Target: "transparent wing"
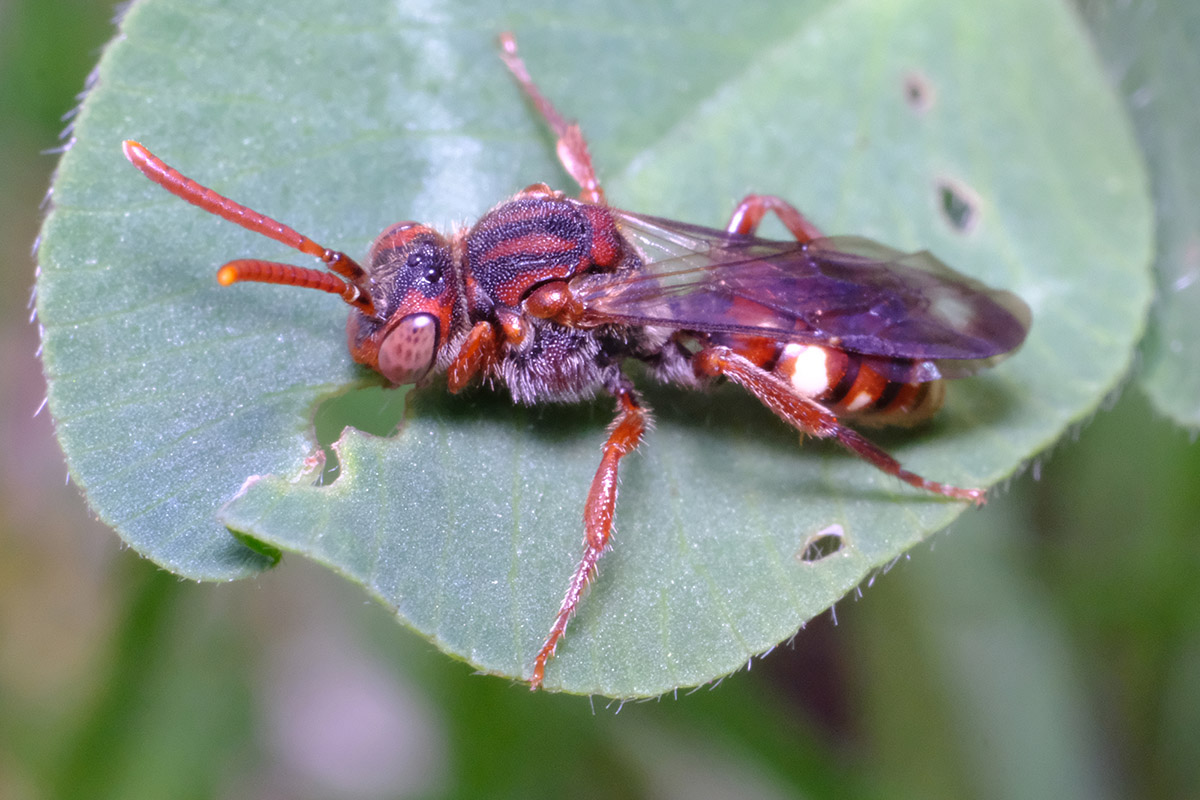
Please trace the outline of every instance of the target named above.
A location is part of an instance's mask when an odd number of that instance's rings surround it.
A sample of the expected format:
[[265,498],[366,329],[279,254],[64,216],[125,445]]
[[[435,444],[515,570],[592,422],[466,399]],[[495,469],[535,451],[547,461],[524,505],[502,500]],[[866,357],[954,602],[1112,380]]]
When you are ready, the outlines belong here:
[[944,376],[966,374],[1016,349],[1024,341],[1030,322],[1029,308],[1014,294],[989,287],[946,266],[928,252],[907,254],[863,238],[846,236],[822,238],[808,243],[762,239],[613,209],[620,231],[641,256],[642,266],[617,272],[579,277],[571,284],[591,320],[660,325],[701,332],[732,332],[834,347],[882,358],[937,362]]

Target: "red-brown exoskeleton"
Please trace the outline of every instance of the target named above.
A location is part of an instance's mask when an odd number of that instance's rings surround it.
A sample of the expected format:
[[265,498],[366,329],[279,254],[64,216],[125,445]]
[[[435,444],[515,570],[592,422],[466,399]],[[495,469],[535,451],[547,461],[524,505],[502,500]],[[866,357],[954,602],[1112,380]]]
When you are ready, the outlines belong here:
[[[495,207],[473,226],[447,236],[415,222],[401,222],[384,231],[372,245],[365,270],[347,256],[193,182],[132,141],[124,142],[124,154],[146,177],[203,209],[323,260],[330,272],[252,259],[231,260],[218,271],[218,282],[258,281],[313,288],[340,295],[352,308],[347,328],[351,356],[397,385],[423,382],[441,371],[455,393],[476,378],[506,386],[517,403],[572,402],[606,392],[618,406],[584,508],[584,551],[530,674],[532,689],[541,686],[546,668],[612,533],[619,461],[640,444],[649,413],[621,366],[626,359],[640,360],[657,379],[697,389],[723,376],[739,384],[803,434],[835,440],[874,466],[918,488],[954,499],[983,502],[984,492],[931,481],[913,473],[845,424],[845,418],[870,423],[904,423],[925,418],[941,405],[944,378],[969,374],[1021,345],[1031,317],[1021,299],[958,274],[927,253],[905,254],[858,237],[824,237],[798,210],[775,196],[749,195],[737,207],[724,231],[620,211],[607,205],[579,127],[566,121],[534,85],[511,37],[501,36],[501,58],[557,137],[558,158],[583,191],[579,200],[536,183]],[[796,241],[772,241],[753,235],[765,213],[774,211]]]

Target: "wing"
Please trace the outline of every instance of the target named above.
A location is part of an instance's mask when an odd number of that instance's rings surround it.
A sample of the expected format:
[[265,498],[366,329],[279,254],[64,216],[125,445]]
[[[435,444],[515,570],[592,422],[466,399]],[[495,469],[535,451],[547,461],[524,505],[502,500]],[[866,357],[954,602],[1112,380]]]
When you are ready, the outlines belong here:
[[906,254],[860,237],[828,237],[805,243],[771,240],[613,210],[620,231],[641,257],[641,267],[579,277],[571,284],[591,320],[668,326],[691,331],[737,333],[830,346],[870,356],[936,362],[942,374],[966,374],[1015,350],[1023,342],[1030,323],[1030,309],[1015,294],[991,288],[953,270],[927,252]]

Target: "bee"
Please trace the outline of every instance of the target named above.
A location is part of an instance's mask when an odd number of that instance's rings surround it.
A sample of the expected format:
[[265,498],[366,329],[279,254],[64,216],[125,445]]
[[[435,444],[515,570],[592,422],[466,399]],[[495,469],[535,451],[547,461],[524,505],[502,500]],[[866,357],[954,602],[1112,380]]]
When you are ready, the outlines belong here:
[[[351,357],[395,385],[426,384],[441,374],[453,393],[478,380],[506,388],[516,403],[576,402],[604,393],[615,399],[616,409],[585,504],[583,552],[528,677],[532,689],[541,688],[546,668],[610,542],[616,505],[619,464],[643,439],[651,413],[622,366],[639,361],[655,379],[697,390],[724,378],[743,387],[800,433],[837,442],[879,469],[917,488],[957,500],[983,503],[984,490],[952,486],[916,475],[847,424],[908,424],[928,418],[943,403],[944,379],[968,375],[1017,350],[1030,328],[1030,309],[1016,296],[955,272],[927,252],[908,254],[857,236],[824,236],[803,214],[780,197],[752,194],[740,201],[723,231],[609,207],[578,124],[566,120],[532,81],[511,34],[500,35],[501,59],[557,139],[557,157],[581,190],[578,198],[536,183],[491,209],[474,225],[446,235],[418,222],[397,222],[375,239],[363,268],[352,258],[188,179],[134,140],[123,142],[124,156],[149,179],[196,206],[323,261],[325,270],[254,259],[231,260],[216,273],[220,285],[254,281],[315,289],[338,295],[351,307],[346,333]],[[784,241],[761,238],[754,233],[767,213],[774,213],[794,238]]]

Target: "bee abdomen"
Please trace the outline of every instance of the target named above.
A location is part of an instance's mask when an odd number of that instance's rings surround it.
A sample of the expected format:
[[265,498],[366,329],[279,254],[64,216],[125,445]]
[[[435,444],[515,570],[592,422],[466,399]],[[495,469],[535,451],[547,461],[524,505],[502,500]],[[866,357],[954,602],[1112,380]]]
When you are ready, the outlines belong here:
[[869,424],[910,424],[922,421],[938,410],[944,397],[943,381],[924,382],[896,380],[884,375],[871,364],[872,358],[832,348],[791,342],[783,345],[772,369],[800,395],[814,399],[841,417],[851,417]]

